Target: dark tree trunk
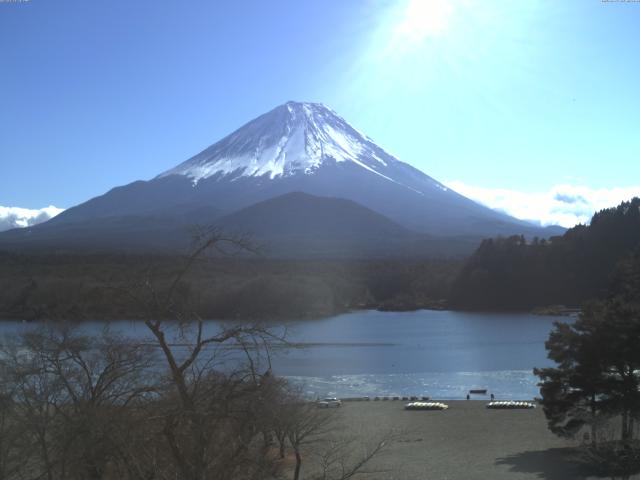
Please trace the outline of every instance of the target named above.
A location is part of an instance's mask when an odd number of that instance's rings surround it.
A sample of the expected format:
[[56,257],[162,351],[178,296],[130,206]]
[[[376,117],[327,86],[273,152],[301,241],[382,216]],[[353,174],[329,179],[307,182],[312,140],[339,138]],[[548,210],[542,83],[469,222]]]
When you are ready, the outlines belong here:
[[299,478],[301,467],[302,458],[298,450],[296,448],[295,454],[296,460],[296,464],[294,474],[294,480],[299,480]]
[[591,422],[591,444],[594,448],[597,444],[597,417],[596,404],[595,393],[591,400],[591,413],[592,417]]

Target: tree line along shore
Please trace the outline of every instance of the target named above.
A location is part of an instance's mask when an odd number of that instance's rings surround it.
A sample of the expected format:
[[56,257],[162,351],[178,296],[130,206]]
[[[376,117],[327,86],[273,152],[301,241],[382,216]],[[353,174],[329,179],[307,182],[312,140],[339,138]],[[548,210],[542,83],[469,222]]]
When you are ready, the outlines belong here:
[[[180,302],[190,304],[205,318],[232,319],[293,319],[322,317],[357,309],[403,310],[444,306],[451,283],[460,267],[460,260],[383,261],[281,260],[258,258],[203,258],[195,262],[188,276],[183,279],[176,295]],[[184,263],[184,256],[102,255],[34,255],[0,254],[0,318],[33,320],[44,319],[80,320],[87,319],[140,319],[143,315],[138,305],[122,293],[141,278],[152,278],[160,286],[167,285]]]

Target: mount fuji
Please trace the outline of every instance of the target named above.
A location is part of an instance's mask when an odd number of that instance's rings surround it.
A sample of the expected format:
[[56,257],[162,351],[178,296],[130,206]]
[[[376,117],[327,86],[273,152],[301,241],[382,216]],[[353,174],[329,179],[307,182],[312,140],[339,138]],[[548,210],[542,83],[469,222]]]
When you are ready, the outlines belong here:
[[[362,224],[358,219],[367,218],[367,227],[360,235],[365,244],[372,231],[387,232],[375,240],[378,247],[386,236],[396,250],[402,237],[416,245],[422,238],[424,245],[443,244],[442,237],[456,237],[471,245],[470,240],[488,236],[519,234],[544,237],[563,232],[559,227],[542,228],[485,207],[459,194],[384,150],[326,106],[316,103],[288,102],[260,116],[186,161],[148,181],[138,181],[119,187],[68,210],[49,221],[34,227],[0,233],[0,247],[119,249],[172,248],[185,245],[186,226],[196,223],[216,223],[222,228],[231,226],[250,232],[265,224],[265,218],[280,219],[288,210],[285,205],[301,202],[308,207],[308,218],[300,223],[304,214],[291,217],[286,229],[289,239],[309,237],[314,216],[321,212],[326,217],[317,223],[333,242],[332,253],[346,234],[344,228],[332,228],[331,217],[341,226]],[[345,206],[335,199],[349,201],[349,218],[344,217]],[[277,237],[280,242],[285,233],[271,232],[270,240]],[[350,228],[349,239],[358,238],[358,231]],[[299,244],[301,255],[306,249],[302,240]],[[372,223],[380,222],[380,228],[373,228]]]

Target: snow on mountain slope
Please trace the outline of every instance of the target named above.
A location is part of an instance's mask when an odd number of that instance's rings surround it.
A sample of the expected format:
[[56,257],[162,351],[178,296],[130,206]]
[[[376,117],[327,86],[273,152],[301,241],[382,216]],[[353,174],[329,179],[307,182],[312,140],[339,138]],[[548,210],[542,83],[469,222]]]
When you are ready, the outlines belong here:
[[[257,118],[185,162],[161,174],[158,178],[174,175],[182,175],[190,178],[195,185],[202,180],[217,175],[236,177],[256,177],[267,176],[272,179],[300,174],[312,175],[324,164],[331,162],[350,162],[370,172],[390,181],[401,184],[413,190],[418,191],[394,177],[393,167],[397,164],[406,165],[379,147],[370,139],[359,132],[333,111],[322,104],[289,102]],[[444,191],[448,188],[432,179],[433,184]]]
[[[67,210],[49,221],[24,233],[33,236],[32,242],[44,244],[52,237],[72,236],[77,233],[62,233],[65,228],[87,228],[87,235],[98,230],[104,235],[102,225],[109,226],[109,234],[120,229],[121,239],[130,234],[142,240],[135,227],[144,219],[152,219],[153,225],[163,221],[180,229],[187,223],[208,224],[218,218],[262,202],[294,192],[316,196],[348,200],[379,214],[409,230],[428,235],[474,237],[519,234],[544,237],[554,233],[489,209],[449,189],[423,172],[389,154],[323,104],[288,102],[256,118],[186,161],[148,181],[138,181],[114,188],[108,192]],[[311,222],[315,214],[310,212]]]

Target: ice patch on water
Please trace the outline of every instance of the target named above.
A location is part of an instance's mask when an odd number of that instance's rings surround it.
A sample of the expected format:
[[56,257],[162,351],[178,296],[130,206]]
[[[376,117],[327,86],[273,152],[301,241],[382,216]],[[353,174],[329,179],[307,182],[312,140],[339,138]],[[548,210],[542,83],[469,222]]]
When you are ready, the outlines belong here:
[[[464,399],[470,389],[487,389],[487,396],[492,392],[497,399],[513,399],[526,400],[539,396],[538,380],[530,370],[504,370],[498,371],[464,372],[432,372],[422,373],[388,374],[336,375],[322,377],[290,376],[286,379],[301,387],[305,395],[311,398],[330,396],[342,397],[365,396],[428,396],[435,399]],[[481,395],[473,398],[486,398]]]

